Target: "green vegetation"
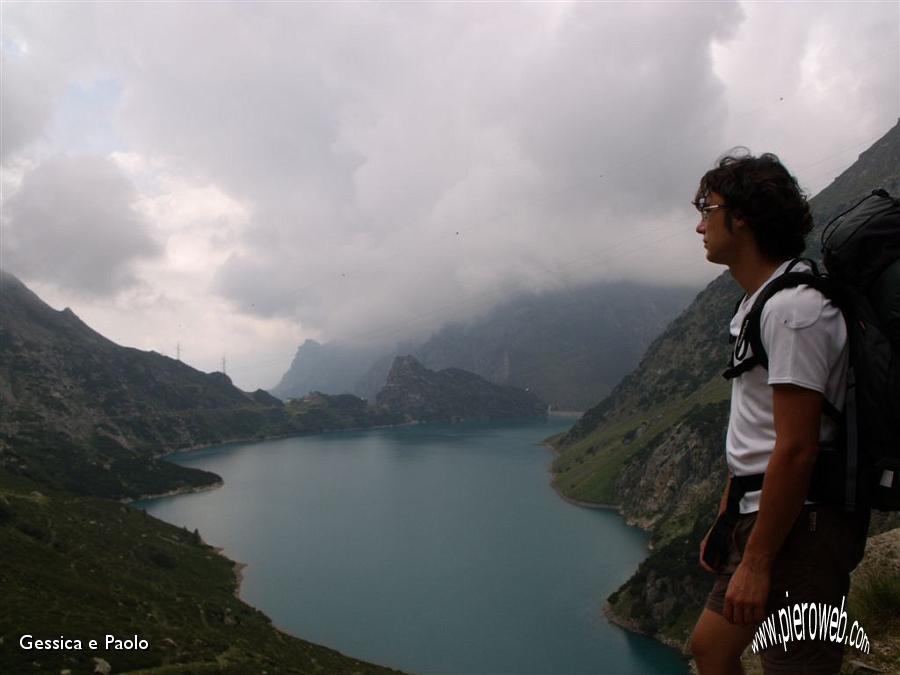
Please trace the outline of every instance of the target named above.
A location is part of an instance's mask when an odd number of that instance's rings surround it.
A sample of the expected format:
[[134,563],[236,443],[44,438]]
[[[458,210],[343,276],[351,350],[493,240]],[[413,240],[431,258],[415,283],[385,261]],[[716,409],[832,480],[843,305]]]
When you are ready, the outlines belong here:
[[37,482],[80,493],[117,499],[148,494],[158,494],[177,489],[184,490],[217,484],[220,480],[218,476],[209,472],[182,467],[150,457],[143,457],[111,443],[94,446],[88,441],[75,440],[68,435],[53,428],[36,426],[30,429],[22,429],[15,435],[0,432],[0,466]]
[[845,660],[845,672],[859,672],[851,662],[860,662],[872,669],[866,672],[895,673],[900,659],[900,529],[895,528],[876,535],[870,535],[863,561],[853,574],[848,602],[848,613],[863,629],[870,642],[869,654],[850,649]]
[[715,500],[710,500],[699,508],[687,531],[656,548],[626,583],[608,598],[614,616],[625,618],[642,632],[653,635],[676,647],[683,648],[702,608],[712,582],[712,576],[698,565],[699,544],[709,527],[716,510]]
[[350,394],[328,395],[316,391],[304,397],[289,401],[285,406],[293,426],[307,433],[317,433],[325,431],[353,429],[400,424],[408,420],[403,416],[378,407],[368,405],[366,401]]
[[[74,672],[93,672],[92,657],[99,656],[111,664],[113,672],[194,673],[366,673],[395,672],[348,658],[332,650],[297,639],[275,630],[268,618],[236,597],[237,580],[234,563],[201,542],[198,535],[158,521],[137,510],[117,503],[50,490],[24,478],[0,470],[0,583],[5,593],[0,619],[0,673],[58,673],[67,667]],[[83,650],[22,650],[18,642],[25,633],[41,639],[81,639]],[[88,639],[103,640],[107,633],[124,640],[135,635],[149,642],[148,650],[89,650]]]
[[221,479],[211,473],[180,467],[159,459],[170,451],[242,440],[253,440],[329,430],[398,423],[403,417],[384,413],[351,396],[313,396],[288,406],[263,391],[249,393],[238,390],[224,373],[202,373],[177,360],[113,344],[87,326],[69,310],[57,311],[48,306],[16,278],[0,270],[0,316],[4,317],[0,330],[0,467],[46,485],[95,496],[120,499],[214,485]]
[[[686,397],[667,401],[661,401],[650,410],[599,428],[561,451],[553,466],[556,487],[566,496],[580,501],[614,505],[618,500],[615,486],[621,471],[628,462],[647,457],[673,428],[691,412],[727,400],[730,386],[720,377],[714,377]],[[707,434],[714,414],[711,409],[704,418],[698,418],[697,424]]]
[[854,579],[850,601],[854,617],[864,626],[882,632],[887,630],[900,628],[900,571],[891,568],[883,570],[872,570],[865,574]]
[[[21,407],[8,416],[9,424],[0,424],[0,466],[40,483],[83,494],[114,499],[135,498],[178,490],[189,490],[216,485],[222,480],[213,473],[176,465],[155,456],[170,450],[200,445],[212,445],[238,440],[253,440],[274,437],[397,424],[407,421],[405,417],[369,405],[363,400],[350,395],[332,396],[316,394],[275,406],[239,407],[195,410],[186,412],[157,411],[149,414],[152,423],[140,416],[101,419],[87,437],[73,435],[55,422],[33,412],[30,417]],[[156,429],[169,429],[162,436]]]

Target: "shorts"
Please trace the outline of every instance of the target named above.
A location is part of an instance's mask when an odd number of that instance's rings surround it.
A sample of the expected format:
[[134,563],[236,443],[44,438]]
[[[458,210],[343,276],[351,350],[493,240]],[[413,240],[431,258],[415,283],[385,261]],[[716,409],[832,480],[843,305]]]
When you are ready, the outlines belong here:
[[[771,586],[765,613],[767,617],[795,604],[805,602],[826,603],[839,608],[849,589],[849,575],[862,558],[868,527],[868,514],[847,514],[838,507],[821,504],[804,506],[773,564]],[[843,654],[843,644],[822,640],[807,639],[788,642],[787,649],[779,643],[759,653],[765,673],[816,674],[834,674],[840,671]],[[712,590],[707,599],[706,608],[721,615],[724,610],[725,595],[732,575],[741,561],[746,544],[755,523],[757,513],[739,515],[730,543],[726,562],[718,573]]]

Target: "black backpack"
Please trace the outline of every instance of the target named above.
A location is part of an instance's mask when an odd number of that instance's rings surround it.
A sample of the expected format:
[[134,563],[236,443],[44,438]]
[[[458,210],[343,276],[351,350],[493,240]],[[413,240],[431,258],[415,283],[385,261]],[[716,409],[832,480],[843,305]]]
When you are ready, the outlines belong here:
[[[849,511],[873,508],[885,511],[900,511],[900,201],[879,188],[833,219],[823,231],[821,241],[826,274],[820,274],[814,262],[807,260],[813,271],[792,271],[799,258],[762,290],[744,319],[729,368],[722,374],[729,380],[758,365],[768,368],[768,359],[760,337],[761,312],[766,301],[781,290],[803,284],[818,289],[842,311],[848,329],[849,365],[845,407],[841,412],[826,400],[823,411],[840,423],[839,441],[832,447],[821,447],[813,475],[808,499],[840,504]],[[741,494],[762,488],[763,474],[734,478]],[[735,357],[742,359],[750,346],[753,355],[735,364]]]

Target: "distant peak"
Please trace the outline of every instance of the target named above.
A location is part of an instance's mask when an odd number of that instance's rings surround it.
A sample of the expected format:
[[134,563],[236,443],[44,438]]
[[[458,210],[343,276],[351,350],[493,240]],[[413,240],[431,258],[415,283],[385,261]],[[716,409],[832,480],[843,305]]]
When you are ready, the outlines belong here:
[[228,375],[220,371],[214,371],[206,374],[208,378],[212,381],[228,386],[233,386],[233,382]]
[[391,371],[401,371],[405,370],[416,371],[427,371],[426,367],[412,355],[396,356],[392,365]]
[[0,268],[0,287],[5,287],[9,286],[16,287],[25,287],[24,283],[14,275],[12,273]]

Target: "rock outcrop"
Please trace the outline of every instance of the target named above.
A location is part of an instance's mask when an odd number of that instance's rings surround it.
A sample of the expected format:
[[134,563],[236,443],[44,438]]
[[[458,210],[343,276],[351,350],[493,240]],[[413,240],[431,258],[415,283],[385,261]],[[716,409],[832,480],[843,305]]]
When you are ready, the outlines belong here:
[[405,415],[414,420],[423,422],[477,420],[532,417],[544,414],[547,406],[530,392],[493,384],[475,374],[459,369],[451,368],[436,372],[426,368],[411,355],[395,358],[385,386],[376,397],[377,405],[387,410]]
[[391,350],[374,350],[371,345],[306,342],[298,348],[292,364],[272,393],[282,398],[299,397],[316,390],[331,394],[350,393],[372,400],[384,385],[396,355],[411,354],[429,369],[459,368],[476,374],[495,384],[532,390],[541,399],[561,410],[584,410],[611,391],[612,387],[637,364],[641,354],[666,325],[686,306],[697,289],[685,287],[667,287],[625,282],[605,282],[514,297],[471,319],[446,324],[424,341],[403,342]]

